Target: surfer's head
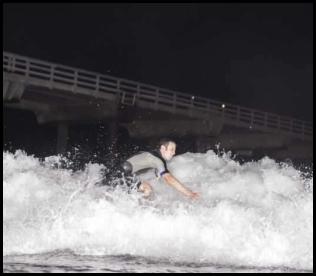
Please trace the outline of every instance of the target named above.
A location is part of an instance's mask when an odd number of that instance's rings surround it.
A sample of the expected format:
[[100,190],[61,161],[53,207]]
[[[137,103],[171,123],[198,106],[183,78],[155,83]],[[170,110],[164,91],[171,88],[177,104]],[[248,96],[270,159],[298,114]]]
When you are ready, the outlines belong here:
[[159,150],[161,154],[162,157],[166,160],[171,160],[175,154],[176,152],[176,144],[173,140],[164,138],[159,141]]

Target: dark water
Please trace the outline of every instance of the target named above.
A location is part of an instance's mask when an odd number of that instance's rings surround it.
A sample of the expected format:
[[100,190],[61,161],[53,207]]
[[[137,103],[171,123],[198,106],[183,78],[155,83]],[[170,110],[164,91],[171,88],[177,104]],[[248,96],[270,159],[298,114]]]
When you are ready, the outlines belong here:
[[285,267],[253,267],[221,265],[206,263],[188,263],[174,262],[162,259],[126,255],[114,256],[79,256],[66,251],[32,255],[8,256],[3,258],[3,272],[6,273],[91,273],[156,273],[160,272],[163,273],[233,273],[310,273],[313,271],[303,270],[297,270]]

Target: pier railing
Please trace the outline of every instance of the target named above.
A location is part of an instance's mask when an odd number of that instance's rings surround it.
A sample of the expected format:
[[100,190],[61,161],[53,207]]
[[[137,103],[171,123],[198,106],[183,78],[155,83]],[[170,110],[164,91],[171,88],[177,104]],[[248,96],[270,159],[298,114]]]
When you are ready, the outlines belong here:
[[79,93],[85,89],[85,94],[89,93],[94,97],[104,98],[105,95],[111,96],[126,105],[137,106],[176,113],[186,114],[192,117],[207,116],[215,116],[227,124],[268,132],[276,132],[283,133],[311,141],[313,134],[313,127],[311,122],[304,121],[292,118],[241,106],[214,100],[203,97],[192,95],[138,82],[103,74],[88,71],[71,67],[43,61],[7,52],[3,52],[3,72],[19,75],[27,82],[29,80],[35,80],[43,82],[50,88],[64,86],[66,90],[72,93]]

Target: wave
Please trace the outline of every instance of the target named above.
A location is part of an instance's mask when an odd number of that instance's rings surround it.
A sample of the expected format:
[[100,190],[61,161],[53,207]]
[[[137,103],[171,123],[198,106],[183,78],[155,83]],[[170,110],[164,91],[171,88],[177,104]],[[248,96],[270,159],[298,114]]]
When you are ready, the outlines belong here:
[[160,180],[153,181],[155,196],[153,201],[143,200],[141,193],[127,191],[123,186],[110,187],[96,185],[103,178],[104,165],[95,163],[87,163],[84,169],[76,171],[60,167],[61,156],[53,156],[40,160],[21,151],[15,153],[3,152],[3,256],[18,254],[35,254],[68,249],[79,255],[107,256],[120,255],[143,256],[149,258],[164,258],[179,262],[209,263],[239,266],[276,267],[286,267],[311,270],[313,265],[313,174],[308,175],[290,165],[279,163],[266,157],[258,161],[241,164],[231,158],[230,154],[216,155],[212,150],[205,153],[186,153],[175,157],[169,164],[170,170],[185,185],[201,194],[201,199],[194,201],[188,200]]

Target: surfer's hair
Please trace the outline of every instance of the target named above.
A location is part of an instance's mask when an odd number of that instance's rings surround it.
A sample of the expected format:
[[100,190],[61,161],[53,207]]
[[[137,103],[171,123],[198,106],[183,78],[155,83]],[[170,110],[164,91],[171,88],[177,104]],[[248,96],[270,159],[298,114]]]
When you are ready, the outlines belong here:
[[174,142],[175,141],[169,138],[161,138],[158,143],[158,148],[160,148],[162,146],[168,147],[169,143],[172,143],[177,144]]

